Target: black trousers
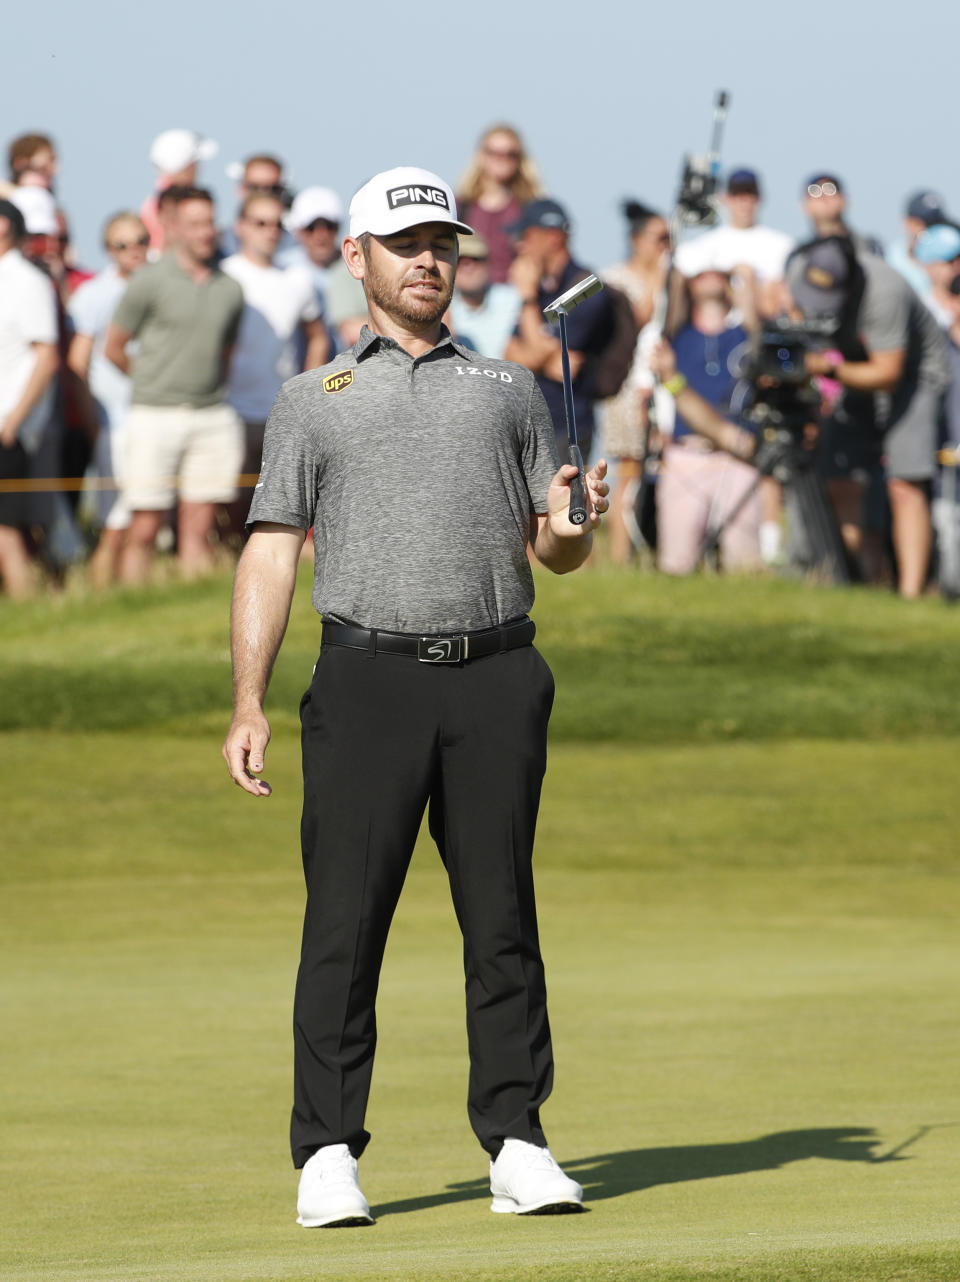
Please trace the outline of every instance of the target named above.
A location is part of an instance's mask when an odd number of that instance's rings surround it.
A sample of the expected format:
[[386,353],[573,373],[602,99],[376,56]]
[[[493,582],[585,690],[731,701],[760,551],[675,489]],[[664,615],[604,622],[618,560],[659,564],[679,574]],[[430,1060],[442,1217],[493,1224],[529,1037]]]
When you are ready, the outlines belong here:
[[301,707],[304,797],[301,834],[307,898],[294,1010],[295,1080],[291,1135],[294,1165],[299,1168],[320,1146],[345,1142],[358,1157],[370,1139],[364,1123],[376,1042],[375,1001],[385,944],[425,808],[429,803],[429,827],[446,869],[463,941],[470,1071],[467,1113],[481,1145],[495,1158],[506,1136],[546,1145],[538,1113],[552,1086],[553,1062],[535,907],[532,854],[554,687],[549,667],[531,645],[453,666],[425,664],[412,658],[325,645]]

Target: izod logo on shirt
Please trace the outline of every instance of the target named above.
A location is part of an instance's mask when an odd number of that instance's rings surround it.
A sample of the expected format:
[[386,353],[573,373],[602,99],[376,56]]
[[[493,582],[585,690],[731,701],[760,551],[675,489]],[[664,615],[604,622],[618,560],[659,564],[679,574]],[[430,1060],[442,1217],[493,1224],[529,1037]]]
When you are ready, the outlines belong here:
[[322,384],[324,392],[331,393],[338,392],[353,383],[354,379],[354,370],[346,370],[329,375],[324,378]]

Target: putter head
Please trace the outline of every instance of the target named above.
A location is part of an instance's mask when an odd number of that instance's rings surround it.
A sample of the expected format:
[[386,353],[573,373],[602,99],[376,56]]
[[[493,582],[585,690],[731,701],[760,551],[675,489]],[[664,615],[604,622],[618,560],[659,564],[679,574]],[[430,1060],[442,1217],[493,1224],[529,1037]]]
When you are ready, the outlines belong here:
[[561,314],[566,315],[574,308],[584,301],[598,292],[603,288],[603,284],[596,275],[591,274],[549,304],[543,311],[544,316],[550,321],[556,321]]

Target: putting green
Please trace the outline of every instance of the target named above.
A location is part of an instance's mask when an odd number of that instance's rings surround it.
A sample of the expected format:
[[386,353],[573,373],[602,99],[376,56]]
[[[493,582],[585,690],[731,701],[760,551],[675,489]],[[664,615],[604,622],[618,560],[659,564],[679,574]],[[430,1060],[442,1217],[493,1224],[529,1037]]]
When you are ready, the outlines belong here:
[[[557,1066],[556,1088],[543,1118],[556,1156],[587,1188],[587,1214],[523,1220],[489,1214],[485,1160],[465,1121],[466,1055],[458,937],[439,859],[421,839],[391,936],[381,987],[379,1050],[368,1119],[374,1137],[360,1170],[379,1223],[369,1230],[305,1232],[294,1224],[295,1181],[285,1143],[290,1094],[290,1008],[302,899],[297,849],[298,749],[291,716],[278,707],[267,773],[277,791],[268,802],[245,798],[227,780],[212,725],[223,713],[223,584],[172,590],[155,601],[70,602],[34,607],[24,664],[58,686],[49,708],[90,715],[76,672],[77,641],[108,625],[116,647],[101,668],[130,699],[135,670],[163,674],[139,727],[118,730],[13,729],[4,734],[2,997],[3,1001],[0,1277],[18,1282],[105,1282],[109,1279],[299,1282],[308,1279],[712,1279],[742,1282],[955,1282],[960,1273],[960,1091],[955,859],[956,738],[922,730],[956,713],[924,709],[922,660],[952,666],[951,615],[921,602],[926,629],[898,604],[786,587],[688,584],[671,598],[642,580],[599,575],[542,587],[542,640],[560,673],[563,707],[551,755],[536,860]],[[598,594],[610,604],[624,585],[648,594],[656,645],[697,647],[725,619],[724,671],[736,672],[737,618],[770,618],[762,666],[789,687],[789,664],[777,665],[778,635],[806,626],[817,644],[910,658],[879,716],[894,732],[802,738],[767,733],[756,709],[731,742],[721,723],[729,689],[682,707],[682,671],[669,692],[624,684],[606,695],[636,722],[636,741],[591,740],[593,658],[580,670],[563,618],[585,627]],[[302,614],[292,623],[290,669],[277,672],[284,695],[309,657],[313,622]],[[847,708],[864,711],[881,669],[845,662]],[[653,744],[642,727],[648,703],[664,718],[668,692],[682,731]],[[193,734],[177,698],[177,638],[184,638],[179,677],[202,705]],[[824,695],[812,663],[793,679],[792,707]],[[618,660],[611,634],[641,612],[631,596],[597,640]],[[15,655],[23,619],[0,616],[0,653]],[[7,698],[16,698],[16,667],[7,665]]]

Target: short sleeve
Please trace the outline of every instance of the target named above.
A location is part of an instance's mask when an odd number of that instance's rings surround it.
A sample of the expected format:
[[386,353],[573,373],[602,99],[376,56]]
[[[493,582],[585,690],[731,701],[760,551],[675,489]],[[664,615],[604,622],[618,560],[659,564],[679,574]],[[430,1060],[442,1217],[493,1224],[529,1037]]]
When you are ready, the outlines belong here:
[[244,298],[242,286],[238,282],[231,280],[232,284],[237,288],[232,312],[229,316],[224,334],[224,345],[231,348],[237,341],[244,310]]
[[288,270],[295,272],[300,294],[298,320],[302,323],[307,324],[322,318],[322,311],[314,284],[309,274],[296,268],[292,268]]
[[858,329],[869,353],[905,350],[908,344],[910,305],[910,288],[892,273],[889,280],[868,276],[858,318]]
[[56,302],[53,283],[38,270],[30,279],[30,287],[22,289],[17,314],[17,322],[24,341],[31,343],[56,344],[58,340],[58,328]]
[[142,269],[133,275],[114,313],[112,323],[125,332],[134,335],[138,333],[149,311],[152,300],[152,272]]
[[278,394],[266,423],[262,465],[247,520],[248,528],[257,522],[270,522],[307,530],[314,524],[319,474],[315,445],[311,435],[303,426],[292,397],[285,385]]
[[547,512],[547,495],[552,479],[561,465],[557,455],[556,436],[552,417],[541,390],[535,379],[531,378],[531,387],[521,446],[521,467],[530,497],[532,513],[543,514]]
[[102,326],[102,306],[98,300],[97,289],[94,282],[87,282],[79,287],[70,300],[68,306],[68,313],[77,334],[93,337],[98,334]]

